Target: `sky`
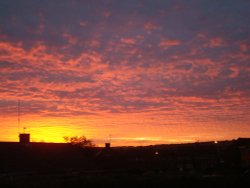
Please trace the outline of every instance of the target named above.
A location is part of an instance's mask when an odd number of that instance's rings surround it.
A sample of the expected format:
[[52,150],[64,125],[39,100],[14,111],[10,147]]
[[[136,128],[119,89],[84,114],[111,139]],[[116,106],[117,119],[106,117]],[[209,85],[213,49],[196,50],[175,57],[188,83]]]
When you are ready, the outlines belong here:
[[239,137],[250,137],[250,0],[100,0],[0,0],[0,126],[1,132],[0,141],[18,141],[18,100],[20,100],[20,132],[26,131],[31,134],[31,142],[63,142],[63,136],[85,136],[101,146],[110,141],[112,145],[145,145],[237,139]]

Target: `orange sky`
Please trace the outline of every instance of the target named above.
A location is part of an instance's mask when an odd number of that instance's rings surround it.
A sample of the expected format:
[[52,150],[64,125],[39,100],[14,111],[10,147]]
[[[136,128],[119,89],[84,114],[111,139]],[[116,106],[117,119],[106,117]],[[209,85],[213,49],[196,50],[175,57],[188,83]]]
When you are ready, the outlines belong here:
[[29,1],[12,3],[6,0],[0,1],[0,124],[1,132],[0,141],[18,141],[17,102],[21,100],[21,128],[26,127],[31,134],[31,141],[63,142],[63,136],[79,136],[84,135],[98,145],[102,145],[111,139],[112,145],[143,145],[232,139],[240,137],[250,137],[250,57],[249,16],[250,6],[248,2],[242,1],[224,3],[207,1],[175,1],[167,0],[145,1],[61,1],[60,6],[55,2],[37,2]]

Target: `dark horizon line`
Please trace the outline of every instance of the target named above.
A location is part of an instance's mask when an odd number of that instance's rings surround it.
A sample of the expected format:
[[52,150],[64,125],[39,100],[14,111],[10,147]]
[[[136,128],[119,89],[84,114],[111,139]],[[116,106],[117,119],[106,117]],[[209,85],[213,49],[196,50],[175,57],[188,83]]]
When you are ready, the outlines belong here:
[[[112,146],[112,148],[125,147],[146,147],[153,146],[170,145],[183,145],[187,144],[204,143],[214,143],[216,144],[220,142],[224,142],[235,141],[241,139],[250,139],[250,137],[237,137],[239,138],[235,138],[228,140],[221,140],[211,141],[213,140],[207,141],[200,141],[192,142],[174,143],[166,143],[158,144],[140,145],[126,145],[116,146]],[[32,141],[28,143],[21,143],[17,141],[0,141],[0,144],[8,143],[12,143],[29,144],[68,144],[70,145],[72,143],[62,142],[40,142]],[[98,146],[94,145],[96,146],[88,146],[86,147],[101,148],[105,148],[105,144],[104,146]],[[112,145],[112,142],[111,143]]]

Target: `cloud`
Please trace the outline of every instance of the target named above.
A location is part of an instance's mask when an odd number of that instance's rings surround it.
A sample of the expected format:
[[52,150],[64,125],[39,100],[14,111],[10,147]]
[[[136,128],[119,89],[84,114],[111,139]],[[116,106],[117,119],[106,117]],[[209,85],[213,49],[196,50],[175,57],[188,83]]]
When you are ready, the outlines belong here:
[[132,38],[121,38],[121,42],[125,44],[132,45],[136,43],[136,40]]
[[160,29],[160,27],[155,24],[151,22],[146,22],[144,25],[144,29],[150,34],[152,31]]
[[68,42],[69,44],[73,45],[77,43],[77,39],[71,35],[67,33],[63,33],[63,38],[65,38]]
[[88,22],[86,21],[82,21],[78,24],[82,27],[84,27],[88,26]]
[[160,41],[159,46],[159,47],[166,48],[174,46],[177,46],[181,44],[180,41],[172,39],[164,39]]
[[[249,77],[250,73],[249,62],[250,58],[248,29],[249,17],[249,5],[245,2],[230,2],[225,5],[218,2],[184,2],[158,1],[153,3],[128,1],[118,2],[112,0],[100,3],[84,1],[80,2],[64,1],[59,5],[54,2],[47,3],[43,2],[38,3],[22,2],[10,3],[6,1],[0,1],[0,89],[1,93],[0,104],[3,113],[8,113],[14,116],[16,112],[16,100],[23,100],[26,116],[59,117],[79,118],[76,124],[80,127],[86,123],[99,130],[95,124],[104,124],[103,128],[129,125],[133,127],[146,123],[152,130],[156,127],[168,127],[166,133],[170,130],[169,125],[173,125],[172,135],[181,130],[180,126],[187,131],[192,130],[189,134],[202,135],[207,138],[206,131],[210,130],[212,135],[215,128],[222,127],[226,129],[232,125],[237,128],[238,124],[245,125],[249,122],[248,114],[250,104]],[[148,133],[147,138],[155,137]],[[125,134],[118,138],[126,138]],[[82,122],[86,118],[86,122]]]
[[208,46],[213,48],[214,47],[220,47],[224,45],[225,43],[223,39],[218,37],[214,38],[213,38],[209,40],[209,42]]
[[246,42],[241,42],[240,45],[240,50],[243,52],[247,52],[249,49],[249,44],[245,43]]

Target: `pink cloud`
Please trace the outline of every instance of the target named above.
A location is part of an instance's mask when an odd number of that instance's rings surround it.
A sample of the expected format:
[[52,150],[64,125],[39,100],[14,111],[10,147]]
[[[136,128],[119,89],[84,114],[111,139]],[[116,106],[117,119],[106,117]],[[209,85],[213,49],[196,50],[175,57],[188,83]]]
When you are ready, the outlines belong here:
[[155,24],[151,22],[147,22],[144,24],[144,28],[149,34],[154,30],[156,30],[160,28],[160,27]]
[[78,24],[82,27],[84,27],[88,26],[88,22],[86,21],[82,21]]
[[101,44],[99,40],[95,39],[94,39],[89,42],[89,46],[93,48],[97,48],[100,47]]
[[239,46],[241,51],[242,52],[246,52],[250,49],[249,44],[248,44],[245,42],[241,42]]
[[220,47],[224,45],[225,43],[225,42],[222,38],[218,37],[216,37],[211,39],[210,38],[208,46],[213,48],[216,47]]
[[235,78],[239,75],[240,71],[238,67],[235,66],[233,67],[228,68],[233,72],[229,75],[229,78]]
[[125,44],[132,45],[136,43],[136,39],[132,38],[121,38],[120,41]]
[[109,11],[104,11],[103,13],[102,11],[102,16],[106,17],[107,18],[111,16],[111,12]]
[[66,39],[67,40],[69,44],[74,45],[77,43],[77,38],[69,34],[70,33],[64,32],[66,33],[63,33],[62,37]]
[[164,39],[160,41],[159,46],[159,47],[166,48],[174,46],[177,46],[181,44],[182,43],[178,40],[170,39]]

